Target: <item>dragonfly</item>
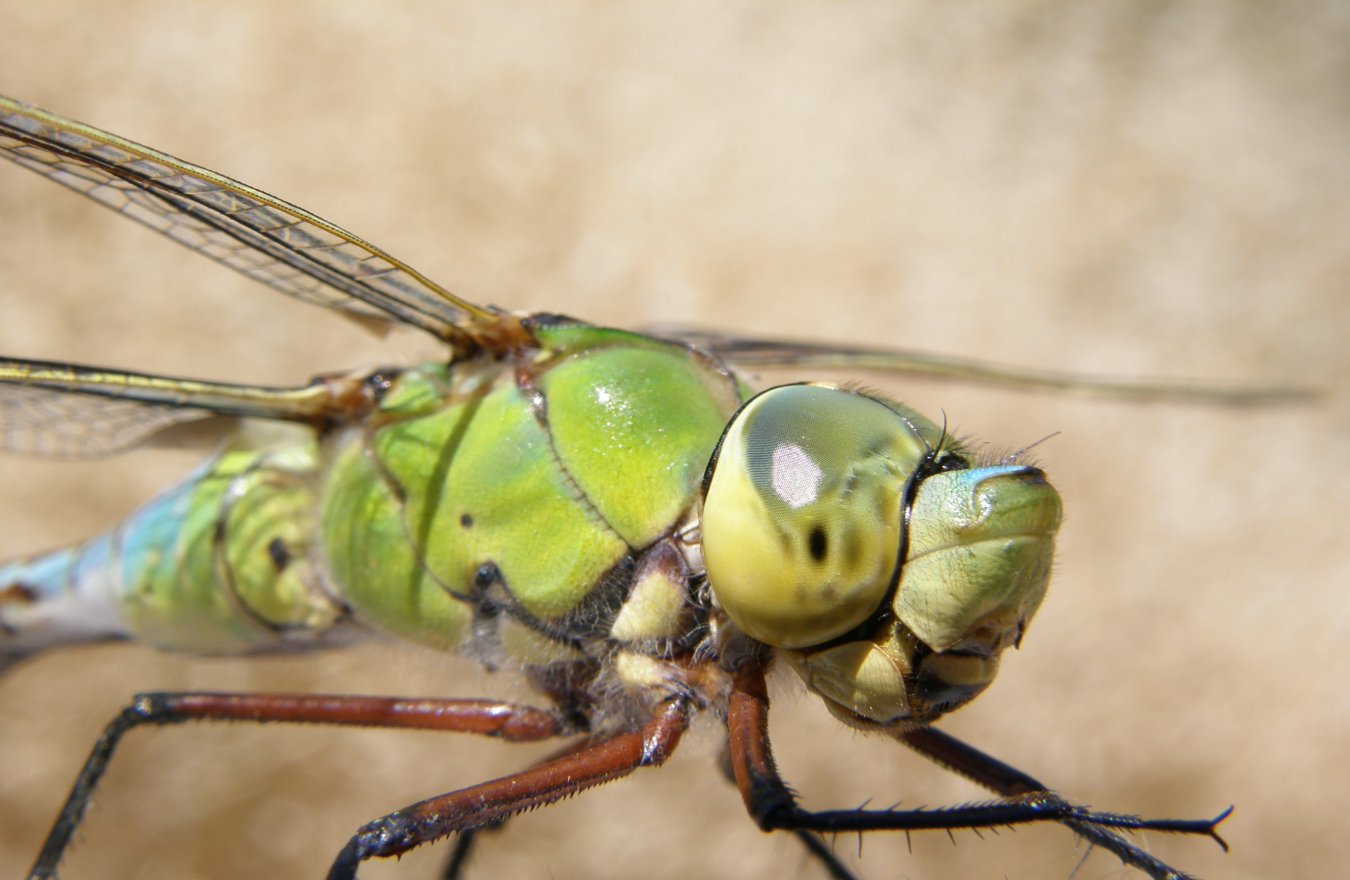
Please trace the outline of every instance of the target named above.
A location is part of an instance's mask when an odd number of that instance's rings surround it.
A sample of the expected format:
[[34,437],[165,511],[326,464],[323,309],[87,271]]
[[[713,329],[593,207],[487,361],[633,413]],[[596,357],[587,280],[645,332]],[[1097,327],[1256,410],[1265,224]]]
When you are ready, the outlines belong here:
[[[97,738],[28,875],[53,878],[119,743],[130,730],[193,720],[421,729],[563,745],[554,755],[510,775],[429,797],[374,819],[335,845],[329,880],[352,880],[362,863],[454,836],[446,877],[460,876],[478,831],[670,758],[696,715],[714,718],[724,738],[722,767],[758,828],[792,834],[831,877],[855,876],[825,841],[829,836],[1057,823],[1151,878],[1188,877],[1134,843],[1131,832],[1152,831],[1212,837],[1225,818],[1154,819],[1087,808],[933,725],[991,685],[1004,650],[1019,645],[1045,593],[1063,502],[1044,472],[1020,452],[994,460],[911,408],[854,386],[808,381],[757,389],[751,371],[788,368],[932,375],[1025,388],[1250,405],[1290,402],[1298,389],[1187,385],[1030,371],[920,353],[687,330],[635,333],[558,315],[480,306],[453,294],[396,257],[314,214],[221,174],[33,106],[0,96],[0,150],[5,157],[282,293],[370,325],[413,327],[440,342],[445,355],[430,363],[325,374],[288,388],[233,384],[30,359],[0,358],[0,442],[9,453],[64,456],[114,455],[203,424],[227,429],[228,439],[193,473],[103,534],[73,546],[0,564],[0,671],[44,650],[89,641],[129,640],[163,650],[221,656],[321,650],[388,636],[518,673],[536,692],[538,705],[483,699],[291,693],[156,692],[135,695]],[[773,666],[789,667],[844,727],[892,739],[991,791],[989,801],[928,809],[806,809],[780,773],[773,757],[766,676]]]

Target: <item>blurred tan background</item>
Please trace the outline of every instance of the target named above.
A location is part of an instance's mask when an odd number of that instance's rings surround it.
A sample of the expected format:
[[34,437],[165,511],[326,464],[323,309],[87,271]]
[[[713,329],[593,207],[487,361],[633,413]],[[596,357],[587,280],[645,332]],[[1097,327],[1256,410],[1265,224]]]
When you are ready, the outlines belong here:
[[[1344,3],[942,3],[438,4],[124,2],[115,6],[0,0],[0,91],[151,144],[286,197],[366,236],[471,299],[630,326],[675,321],[772,334],[924,348],[1026,365],[1116,374],[1307,382],[1332,390],[1320,407],[1243,412],[997,393],[931,382],[866,380],[1006,450],[1060,431],[1037,452],[1065,497],[1067,516],[1057,577],[1037,622],[990,692],[943,726],[1087,804],[1151,815],[1204,817],[1236,802],[1226,857],[1211,842],[1151,836],[1145,843],[1175,865],[1209,878],[1329,877],[1344,871],[1350,727],[1347,340],[1350,335],[1350,16]],[[194,727],[134,735],[117,759],[64,878],[317,877],[359,823],[418,798],[524,765],[537,750],[424,734]],[[414,334],[379,340],[237,277],[13,166],[0,167],[0,352],[233,380],[290,383],[320,371],[434,355]],[[41,657],[0,680],[0,877],[24,871],[97,732],[135,690],[268,688],[453,695],[511,692],[503,682],[451,661],[385,645],[320,657],[252,662],[182,659],[115,644]],[[470,877],[822,876],[791,839],[759,835],[713,767],[717,736],[705,728],[669,766],[521,818],[482,848]],[[0,461],[0,558],[91,535],[190,467],[193,455],[145,451],[108,462]],[[980,793],[899,748],[846,732],[783,680],[774,719],[785,774],[815,806],[951,804]],[[878,837],[837,843],[848,862],[869,878],[1136,877],[1101,852],[1088,857],[1062,828],[989,835]],[[432,878],[448,848],[364,868],[362,878]]]

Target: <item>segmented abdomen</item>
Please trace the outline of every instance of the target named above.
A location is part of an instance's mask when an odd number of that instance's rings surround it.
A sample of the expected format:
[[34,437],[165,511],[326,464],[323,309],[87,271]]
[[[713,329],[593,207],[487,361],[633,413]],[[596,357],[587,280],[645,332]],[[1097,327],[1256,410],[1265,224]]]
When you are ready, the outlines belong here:
[[246,438],[202,466],[177,485],[149,502],[111,530],[82,544],[0,566],[0,658],[19,656],[60,644],[128,637],[160,648],[204,653],[236,653],[284,648],[295,642],[314,642],[343,618],[346,609],[321,588],[308,555],[313,531],[315,446],[312,435],[308,441],[265,450],[249,449]]

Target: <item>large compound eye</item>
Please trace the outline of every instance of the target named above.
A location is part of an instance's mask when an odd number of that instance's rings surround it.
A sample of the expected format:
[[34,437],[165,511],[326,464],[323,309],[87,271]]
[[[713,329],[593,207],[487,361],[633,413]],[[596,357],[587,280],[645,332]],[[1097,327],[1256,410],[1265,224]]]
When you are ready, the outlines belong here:
[[901,517],[906,481],[931,447],[921,432],[935,430],[868,396],[829,386],[795,385],[773,388],[750,401],[731,421],[710,467],[702,519],[703,551],[709,582],[719,605],[741,630],[767,644],[788,648],[816,646],[858,626],[878,609],[896,576],[902,528]]

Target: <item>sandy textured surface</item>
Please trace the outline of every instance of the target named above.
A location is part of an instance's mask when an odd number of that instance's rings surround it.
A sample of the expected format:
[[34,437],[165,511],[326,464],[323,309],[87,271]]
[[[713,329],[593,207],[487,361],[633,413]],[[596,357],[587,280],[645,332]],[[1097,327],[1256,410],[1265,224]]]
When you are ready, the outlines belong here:
[[[348,3],[122,3],[95,14],[89,4],[0,1],[0,91],[127,135],[287,197],[372,239],[471,299],[634,326],[661,321],[914,347],[1077,371],[1309,382],[1333,390],[1320,408],[1250,411],[1121,404],[973,390],[930,382],[868,381],[1005,449],[1060,431],[1039,453],[1068,507],[1059,568],[1044,610],[992,690],[945,727],[1097,807],[1159,815],[1207,816],[1235,802],[1228,856],[1204,840],[1147,839],[1157,853],[1205,878],[1330,877],[1344,869],[1345,743],[1350,733],[1347,513],[1350,428],[1345,395],[1350,304],[1350,26],[1344,4],[781,4],[606,7],[481,3],[403,13]],[[534,751],[437,735],[196,727],[135,736],[117,760],[65,878],[318,878],[351,829],[384,810],[524,764]],[[0,352],[233,380],[290,383],[324,370],[423,357],[435,349],[410,334],[378,340],[205,262],[8,164],[0,169]],[[307,659],[260,662],[192,660],[114,645],[42,657],[0,679],[0,877],[24,869],[99,728],[135,690],[273,688],[477,696],[503,684],[453,662],[387,646]],[[761,836],[713,769],[716,739],[706,729],[667,767],[522,818],[482,850],[473,877],[820,876],[791,840]],[[191,455],[144,452],[103,463],[0,462],[0,557],[77,539],[107,525],[190,466]],[[956,803],[978,793],[894,746],[849,734],[783,681],[775,720],[785,772],[814,805]],[[838,844],[851,865],[872,878],[1049,878],[1070,876],[1082,853],[1067,831],[1045,827],[990,837],[927,835]],[[362,878],[431,878],[446,849],[434,847]],[[1133,877],[1105,854],[1091,855],[1077,878]]]

